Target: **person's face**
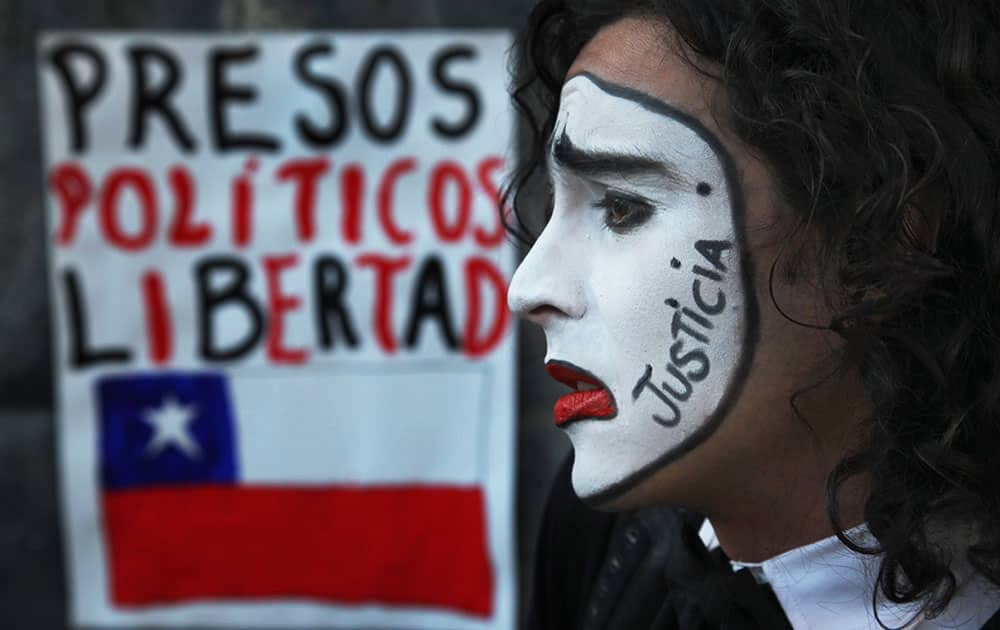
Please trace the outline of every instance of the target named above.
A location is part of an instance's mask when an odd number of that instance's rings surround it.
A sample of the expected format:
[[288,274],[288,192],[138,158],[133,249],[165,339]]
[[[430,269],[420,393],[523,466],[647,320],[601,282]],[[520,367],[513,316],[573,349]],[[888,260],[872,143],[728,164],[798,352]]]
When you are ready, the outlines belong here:
[[546,367],[551,375],[574,389],[555,404],[555,422],[570,436],[575,452],[573,487],[582,498],[599,503],[621,494],[655,471],[702,444],[735,409],[753,407],[769,397],[741,395],[753,370],[766,372],[755,379],[781,393],[782,368],[754,362],[760,332],[755,247],[748,237],[748,213],[756,226],[775,221],[769,194],[753,195],[758,207],[747,209],[744,180],[766,181],[758,165],[728,149],[710,112],[713,87],[666,47],[665,31],[629,18],[605,28],[581,51],[564,84],[548,157],[554,204],[551,218],[512,280],[508,296],[511,309],[543,326],[547,342]]

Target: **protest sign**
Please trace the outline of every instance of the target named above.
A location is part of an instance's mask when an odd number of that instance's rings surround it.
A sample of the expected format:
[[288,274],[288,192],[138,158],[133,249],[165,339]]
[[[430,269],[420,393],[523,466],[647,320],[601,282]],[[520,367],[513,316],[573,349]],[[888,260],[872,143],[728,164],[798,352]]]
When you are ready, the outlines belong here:
[[87,626],[202,625],[249,627],[512,628],[515,622],[512,546],[513,340],[504,294],[514,258],[495,207],[512,122],[505,100],[505,33],[479,31],[282,34],[48,33],[39,38],[39,56],[56,375],[59,457],[73,622]]

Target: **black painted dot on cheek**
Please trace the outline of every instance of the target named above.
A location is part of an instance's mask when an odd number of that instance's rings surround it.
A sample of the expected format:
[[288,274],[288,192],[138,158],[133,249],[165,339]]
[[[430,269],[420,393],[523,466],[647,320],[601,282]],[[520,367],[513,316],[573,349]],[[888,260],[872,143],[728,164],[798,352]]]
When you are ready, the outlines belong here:
[[679,269],[681,266],[681,262],[676,258],[672,258],[671,262],[670,263],[671,267],[675,269]]
[[672,298],[668,298],[665,302],[667,305],[673,308],[677,308],[679,307],[679,303],[676,299]]
[[699,195],[704,196],[709,196],[712,191],[712,186],[705,182],[701,182],[697,184],[696,190]]

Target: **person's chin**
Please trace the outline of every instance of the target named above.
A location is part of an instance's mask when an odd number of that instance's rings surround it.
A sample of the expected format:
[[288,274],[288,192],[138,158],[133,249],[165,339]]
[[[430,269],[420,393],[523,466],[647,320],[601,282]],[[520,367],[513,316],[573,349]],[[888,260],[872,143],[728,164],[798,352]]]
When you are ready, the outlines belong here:
[[649,486],[650,473],[631,478],[616,477],[612,479],[604,478],[596,478],[585,471],[577,472],[580,468],[574,465],[573,476],[573,490],[581,501],[589,507],[597,510],[611,512],[624,511],[643,507],[656,503],[651,497],[651,492]]
[[655,471],[655,457],[637,457],[626,448],[622,448],[621,438],[608,431],[611,427],[606,424],[582,422],[566,429],[573,445],[574,457],[571,476],[572,486],[577,497],[590,507],[604,511],[619,511],[640,507],[650,502],[650,493],[647,482]]

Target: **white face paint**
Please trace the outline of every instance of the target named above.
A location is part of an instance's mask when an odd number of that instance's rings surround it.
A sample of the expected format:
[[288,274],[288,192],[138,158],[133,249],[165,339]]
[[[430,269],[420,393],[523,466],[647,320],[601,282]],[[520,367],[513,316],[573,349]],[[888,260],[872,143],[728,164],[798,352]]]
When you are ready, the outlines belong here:
[[554,205],[552,217],[512,280],[509,292],[510,307],[543,326],[547,341],[546,365],[551,375],[579,390],[561,398],[555,408],[556,421],[569,435],[575,451],[573,486],[580,497],[597,501],[622,492],[651,472],[701,442],[719,424],[746,377],[756,334],[756,310],[745,253],[742,198],[728,154],[712,134],[691,117],[650,96],[580,74],[564,84],[550,155]]

